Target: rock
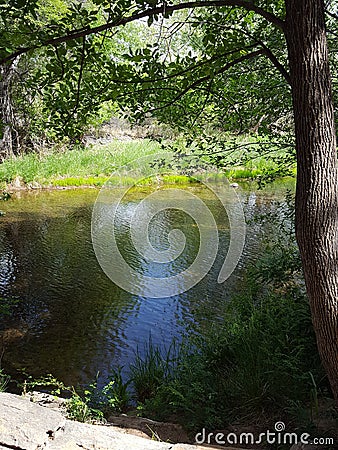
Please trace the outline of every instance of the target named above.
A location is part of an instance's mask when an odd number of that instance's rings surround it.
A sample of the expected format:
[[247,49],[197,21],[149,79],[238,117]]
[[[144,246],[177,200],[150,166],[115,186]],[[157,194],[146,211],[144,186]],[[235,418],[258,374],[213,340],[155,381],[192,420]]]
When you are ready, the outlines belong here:
[[[58,409],[51,409],[29,400],[32,398],[42,404],[52,405],[55,399],[48,395],[35,392],[23,397],[7,393],[0,393],[0,450],[14,449],[19,450],[40,450],[44,449],[53,450],[183,450],[207,450],[211,447],[185,444],[174,444],[152,440],[133,435],[124,430],[111,425],[93,425],[67,420]],[[154,425],[160,423],[149,421]],[[220,447],[226,450],[231,450],[230,448]]]
[[39,405],[26,398],[11,394],[0,393],[0,448],[11,448],[29,450],[47,449],[54,450],[90,449],[101,450],[123,450],[127,449],[144,450],[169,450],[173,445],[149,440],[128,434],[114,427],[86,424],[68,420],[59,412]]
[[41,184],[37,183],[39,182],[34,181],[30,183],[28,183],[28,189],[40,189],[42,188]]
[[[113,426],[96,425],[86,424],[68,420],[58,411],[49,409],[30,401],[29,398],[6,393],[0,393],[0,450],[11,448],[19,450],[40,450],[44,449],[55,450],[125,450],[129,449],[138,450],[170,450],[174,448],[173,444],[155,441],[128,434],[124,431]],[[191,449],[196,448],[192,445]]]
[[153,438],[154,436],[158,437],[161,441],[186,443],[191,442],[187,434],[179,424],[159,422],[145,418],[133,416],[121,415],[119,416],[110,416],[107,421],[113,425],[129,430],[127,431],[135,434],[135,430],[137,430],[147,437]]
[[139,450],[168,450],[172,448],[172,445],[165,443],[148,440],[143,438],[128,434],[114,427],[98,425],[85,424],[73,421],[66,420],[66,422],[62,432],[57,431],[53,441],[48,448],[52,450],[78,450],[82,449],[99,450],[124,450],[128,449]]
[[6,393],[0,393],[0,447],[30,450],[34,450],[46,448],[50,440],[50,435],[54,434],[64,427],[66,420],[61,414],[36,405],[19,396]]
[[11,185],[13,189],[24,189],[25,187],[25,185],[23,181],[23,178],[19,176],[18,176],[12,181]]
[[57,410],[66,416],[66,408],[67,400],[63,398],[43,392],[33,391],[27,393],[26,396],[30,401],[42,406],[52,409]]

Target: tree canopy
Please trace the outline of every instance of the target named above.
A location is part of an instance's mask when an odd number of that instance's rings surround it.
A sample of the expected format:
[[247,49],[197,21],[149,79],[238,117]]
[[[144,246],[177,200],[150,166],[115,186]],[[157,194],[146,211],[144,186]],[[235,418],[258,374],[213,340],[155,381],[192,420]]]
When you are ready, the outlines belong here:
[[[210,124],[223,130],[239,133],[251,131],[271,134],[276,137],[292,128],[292,102],[284,30],[285,8],[284,1],[268,2],[264,1],[226,0],[189,2],[125,1],[99,1],[71,2],[66,0],[32,1],[17,0],[2,3],[0,19],[1,44],[0,61],[3,67],[16,66],[16,73],[12,95],[16,113],[27,120],[33,115],[37,120],[30,124],[32,133],[40,133],[47,128],[52,132],[76,138],[80,137],[91,118],[97,114],[102,104],[109,102],[126,111],[137,120],[141,120],[148,114],[183,129]],[[336,34],[335,2],[329,2],[327,9],[332,37]],[[333,65],[335,63],[335,39],[331,39]]]
[[13,101],[32,114],[32,108],[41,120],[40,129],[48,128],[75,138],[104,102],[112,102],[127,110],[137,119],[142,119],[147,113],[184,129],[200,123],[211,122],[225,130],[243,132],[260,128],[266,131],[271,124],[287,120],[291,110],[291,100],[286,67],[286,52],[282,30],[283,26],[284,6],[282,0],[268,7],[267,2],[227,1],[182,2],[126,1],[111,2],[97,1],[74,2],[52,0],[48,2],[30,1],[3,2],[1,10],[1,39],[0,60],[3,66],[17,65],[16,91]]

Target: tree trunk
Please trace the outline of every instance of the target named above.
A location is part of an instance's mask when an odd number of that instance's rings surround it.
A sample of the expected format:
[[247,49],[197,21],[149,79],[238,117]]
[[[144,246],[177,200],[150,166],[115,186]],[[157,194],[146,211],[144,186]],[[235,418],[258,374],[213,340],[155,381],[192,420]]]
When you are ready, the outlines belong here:
[[0,121],[1,127],[0,150],[0,161],[5,159],[18,153],[19,147],[19,134],[16,129],[15,122],[15,116],[12,98],[12,85],[18,61],[18,59],[8,65],[4,65],[0,66]]
[[324,2],[320,0],[285,0],[286,8],[286,35],[288,50],[294,113],[297,157],[296,222],[296,235],[301,255],[307,291],[310,303],[319,352],[328,376],[335,400],[338,405],[338,187],[336,141],[330,74],[324,17]]

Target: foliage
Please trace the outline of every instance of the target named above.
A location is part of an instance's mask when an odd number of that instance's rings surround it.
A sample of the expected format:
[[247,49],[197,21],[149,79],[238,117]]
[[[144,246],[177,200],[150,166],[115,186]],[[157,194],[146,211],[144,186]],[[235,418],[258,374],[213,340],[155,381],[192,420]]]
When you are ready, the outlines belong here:
[[279,177],[294,176],[296,171],[295,162],[294,145],[293,138],[284,136],[282,142],[278,139],[271,140],[269,136],[249,135],[245,135],[237,136],[232,134],[210,130],[200,130],[199,134],[195,135],[195,129],[190,132],[185,132],[182,137],[171,142],[162,142],[161,146],[164,150],[173,152],[173,153],[179,161],[187,157],[192,161],[192,154],[198,166],[203,162],[218,168],[224,171],[228,178],[233,179],[247,178],[256,179],[261,187]]
[[[5,160],[0,166],[0,182],[10,183],[14,181],[16,177],[21,177],[23,183],[37,183],[43,186],[102,186],[115,171],[121,170],[124,165],[137,164],[140,159],[149,155],[154,155],[158,152],[175,152],[179,155],[184,152],[186,143],[179,140],[172,143],[167,142],[160,145],[147,139],[140,139],[125,142],[116,140],[106,145],[101,146],[97,145],[84,148],[80,146],[71,150],[56,148],[44,152],[28,154]],[[258,151],[255,159],[240,160],[235,153],[227,157],[222,164],[224,168],[224,179],[255,179],[261,184],[270,178],[291,174],[294,175],[294,169],[285,167],[282,172],[278,164],[258,156]],[[162,183],[169,184],[183,184],[194,180],[176,174],[162,175]],[[135,182],[124,175],[123,180],[117,173],[110,178],[110,183],[116,184]],[[207,163],[215,164],[215,155],[212,159],[208,152],[199,157]],[[250,142],[254,148],[256,140],[251,138]],[[2,197],[8,199],[8,193],[3,192]],[[229,137],[229,147],[233,142]],[[242,143],[247,143],[242,137]],[[209,178],[212,179],[212,173]]]
[[8,384],[10,380],[10,376],[9,376],[4,373],[2,368],[0,366],[0,392],[4,392],[5,391]]
[[[19,73],[26,74],[17,81],[16,108],[36,118],[29,123],[33,133],[43,134],[47,127],[47,137],[55,139],[57,135],[68,136],[74,142],[80,142],[86,126],[107,108],[113,112],[121,109],[128,116],[140,121],[150,114],[166,123],[175,124],[183,129],[203,130],[207,125],[214,129],[241,133],[249,131],[278,134],[290,126],[291,98],[282,68],[286,63],[286,52],[282,32],[258,14],[236,7],[200,8],[173,12],[179,5],[174,1],[164,5],[154,0],[101,2],[94,0],[74,3],[63,0],[50,0],[46,2],[9,2],[0,16],[1,47],[0,58],[10,64],[18,51]],[[285,14],[283,2],[278,0],[271,6],[260,0],[257,5],[282,18]],[[141,14],[148,19],[148,27],[144,20],[136,20]],[[160,6],[160,11],[151,10]]]
[[326,385],[321,382],[323,375],[311,326],[310,313],[306,299],[294,293],[282,298],[269,292],[261,299],[259,306],[254,303],[258,300],[250,293],[232,300],[231,307],[238,309],[227,316],[223,328],[219,326],[211,327],[210,334],[202,337],[195,337],[193,349],[180,361],[172,379],[167,380],[157,387],[155,394],[146,399],[139,408],[143,414],[162,420],[175,416],[188,428],[196,430],[204,426],[211,430],[234,422],[260,418],[266,421],[275,415],[287,417],[288,408],[292,402],[299,402],[303,407],[312,403],[312,377],[315,377],[321,390]]
[[142,353],[146,357],[141,357],[141,352],[137,348],[134,361],[130,367],[130,380],[133,386],[135,397],[141,403],[150,398],[155,397],[160,386],[161,386],[169,380],[172,372],[173,364],[177,357],[175,353],[175,346],[174,344],[167,349],[153,346],[151,338]]
[[[135,164],[138,159],[159,152],[159,145],[148,140],[137,140],[122,142],[116,140],[105,146],[100,146],[85,148],[81,147],[70,150],[60,151],[59,147],[48,152],[28,154],[7,160],[0,165],[0,181],[12,182],[17,176],[22,177],[23,181],[27,183],[35,181],[45,185],[51,182],[56,185],[62,185],[62,178],[77,177],[87,178],[94,177],[93,183],[88,182],[83,184],[92,184],[104,182],[109,175],[117,168],[130,163],[135,160]],[[73,185],[72,183],[65,182],[65,185]],[[78,184],[75,180],[74,185]],[[61,181],[56,182],[57,179]]]
[[72,420],[75,420],[81,422],[90,422],[102,420],[103,416],[102,412],[100,410],[90,407],[90,391],[85,390],[82,395],[78,394],[72,387],[72,395],[67,404],[67,417]]
[[99,373],[96,378],[89,386],[82,388],[76,388],[67,386],[61,381],[57,379],[51,374],[40,378],[35,378],[26,375],[26,379],[22,385],[23,392],[25,395],[28,391],[36,388],[46,390],[53,395],[60,396],[64,396],[68,399],[66,404],[67,416],[68,418],[82,422],[102,421],[106,415],[107,417],[112,413],[123,412],[128,405],[129,395],[127,388],[129,383],[122,380],[121,368],[112,371],[109,382],[101,388],[98,387],[99,377]]
[[[110,71],[114,66],[114,61],[130,47],[140,44],[144,37],[144,31],[148,28],[143,24],[135,23],[120,31],[118,37],[106,34],[76,39],[54,45],[40,45],[40,43],[66,33],[70,30],[102,25],[112,14],[109,4],[95,4],[95,1],[76,3],[65,0],[50,0],[43,2],[37,0],[32,2],[8,2],[0,11],[0,34],[2,43],[0,54],[5,58],[11,53],[28,45],[33,47],[31,52],[17,55],[15,59],[16,75],[11,82],[8,94],[8,100],[13,106],[22,130],[17,130],[22,134],[24,126],[31,139],[31,145],[38,143],[43,145],[60,137],[68,136],[72,143],[81,143],[84,130],[94,123],[98,126],[105,120],[109,119],[116,110],[116,104],[106,98],[106,89],[111,84]],[[147,31],[148,43],[152,33]],[[11,67],[12,62],[8,61],[6,67]]]
[[122,374],[122,367],[118,367],[117,369],[112,369],[110,374],[108,383],[100,390],[97,386],[93,386],[94,388],[91,392],[91,404],[93,404],[102,411],[105,417],[109,417],[112,413],[121,413],[126,411],[129,407],[130,395],[128,388],[131,381],[124,381]]
[[68,399],[66,406],[67,415],[69,419],[76,420],[82,422],[89,422],[101,419],[103,414],[100,411],[90,407],[89,403],[90,401],[90,391],[86,390],[83,391],[82,395],[77,392],[74,387],[67,386],[61,381],[56,378],[51,374],[49,374],[40,378],[34,378],[30,375],[26,376],[24,383],[22,384],[23,394],[26,395],[28,391],[38,388],[40,390],[46,390],[56,396],[66,396]]
[[[0,34],[1,38],[0,59],[2,65],[19,61],[15,86],[11,93],[15,108],[31,135],[45,136],[43,142],[66,135],[74,142],[81,142],[86,128],[92,122],[98,126],[112,114],[122,110],[125,115],[135,120],[142,120],[149,115],[156,116],[160,121],[176,125],[194,136],[203,135],[206,129],[215,133],[227,131],[240,134],[247,132],[266,136],[266,141],[289,145],[288,159],[265,152],[268,157],[284,167],[294,160],[293,143],[290,137],[293,132],[291,97],[285,40],[280,24],[285,17],[284,1],[267,2],[263,0],[238,6],[220,4],[213,8],[197,4],[194,9],[175,1],[163,3],[151,0],[133,1],[128,0],[72,2],[65,0],[32,1],[14,0],[4,4],[0,14]],[[336,30],[335,1],[327,4],[328,31],[332,65],[336,66]],[[209,139],[208,152],[219,143],[214,135]]]

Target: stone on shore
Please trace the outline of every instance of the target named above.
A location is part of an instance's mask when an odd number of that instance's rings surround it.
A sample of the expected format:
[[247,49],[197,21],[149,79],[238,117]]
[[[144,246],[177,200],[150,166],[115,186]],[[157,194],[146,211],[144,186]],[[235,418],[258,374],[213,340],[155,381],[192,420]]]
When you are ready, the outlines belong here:
[[60,411],[41,406],[31,401],[27,398],[7,393],[0,393],[0,450],[14,449],[19,450],[40,450],[44,449],[55,450],[181,450],[200,450],[204,447],[182,444],[173,444],[151,440],[130,434],[123,430],[110,425],[93,425],[67,420]]

